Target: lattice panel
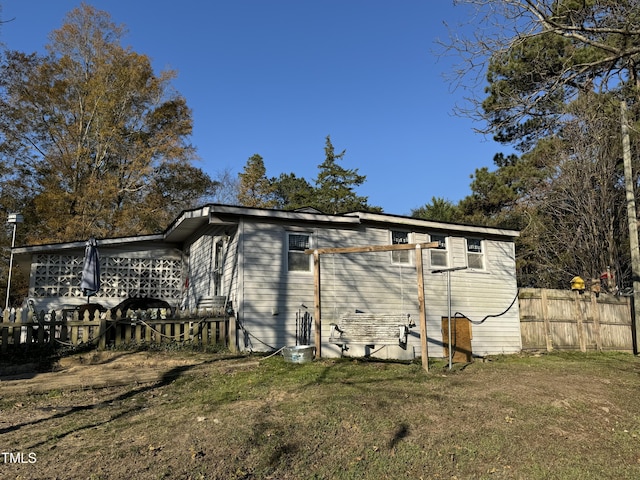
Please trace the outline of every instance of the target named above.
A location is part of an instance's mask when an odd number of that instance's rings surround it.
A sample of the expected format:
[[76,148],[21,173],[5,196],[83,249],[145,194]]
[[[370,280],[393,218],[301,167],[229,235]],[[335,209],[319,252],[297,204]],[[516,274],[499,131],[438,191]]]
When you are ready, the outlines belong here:
[[[117,297],[140,296],[168,299],[180,299],[182,291],[182,267],[181,260],[167,259],[129,258],[115,257],[101,257],[100,261],[101,275],[101,287],[96,297]],[[83,293],[79,287],[81,279],[84,256],[54,255],[36,255],[35,262],[35,284],[31,296],[36,297],[82,297]]]
[[35,290],[32,296],[41,297],[63,297],[82,296],[82,292],[79,288],[83,263],[83,257],[79,257],[66,255],[40,255],[36,261],[36,267],[35,271],[36,279]]

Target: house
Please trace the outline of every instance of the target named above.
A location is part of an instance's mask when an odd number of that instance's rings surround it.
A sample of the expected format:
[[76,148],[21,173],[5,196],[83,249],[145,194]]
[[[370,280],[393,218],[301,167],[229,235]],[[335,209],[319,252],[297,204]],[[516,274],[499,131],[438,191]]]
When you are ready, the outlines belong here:
[[[308,250],[324,248],[392,245],[437,242],[437,248],[422,249],[424,296],[429,357],[447,357],[449,315],[455,315],[452,332],[473,356],[519,352],[521,348],[514,247],[517,231],[428,221],[403,216],[363,212],[329,215],[310,209],[286,211],[213,204],[182,212],[162,234],[97,240],[101,259],[101,290],[90,300],[111,308],[129,295],[161,298],[177,308],[196,308],[223,302],[236,317],[238,349],[245,351],[269,351],[300,342],[301,322],[317,315],[315,308],[314,257]],[[370,354],[382,358],[411,359],[421,356],[420,328],[410,329],[405,345],[346,345],[329,342],[332,326],[346,313],[404,313],[417,323],[420,317],[416,256],[410,249],[322,255],[320,271],[321,341],[323,357]],[[15,262],[30,273],[29,297],[38,309],[54,310],[77,306],[88,301],[79,289],[85,242],[15,247]]]

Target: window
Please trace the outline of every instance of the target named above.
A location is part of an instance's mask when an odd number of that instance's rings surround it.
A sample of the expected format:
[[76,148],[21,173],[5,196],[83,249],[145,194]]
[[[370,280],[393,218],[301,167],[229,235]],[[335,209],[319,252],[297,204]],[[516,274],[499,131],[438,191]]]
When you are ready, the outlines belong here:
[[304,254],[304,250],[311,248],[311,235],[302,233],[288,233],[287,237],[288,245],[288,271],[309,272],[311,271],[311,255]]
[[[398,251],[391,251],[391,259],[393,264],[410,264],[410,250],[400,250]],[[402,245],[409,244],[409,233],[401,231],[391,231],[391,245]]]
[[430,250],[431,267],[448,267],[447,237],[444,235],[430,235],[430,241],[434,242],[437,241],[438,243],[438,247]]
[[483,244],[482,240],[478,239],[473,239],[470,238],[466,239],[467,251],[467,266],[472,269],[484,269],[484,263]]

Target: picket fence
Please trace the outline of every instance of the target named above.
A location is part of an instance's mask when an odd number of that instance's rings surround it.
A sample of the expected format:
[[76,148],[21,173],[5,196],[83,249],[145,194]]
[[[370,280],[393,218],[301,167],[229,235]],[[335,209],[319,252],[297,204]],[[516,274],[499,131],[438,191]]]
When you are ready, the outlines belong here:
[[605,294],[596,295],[591,292],[578,293],[577,291],[524,288],[519,291],[519,303],[522,344],[523,350],[560,350],[603,351],[609,350],[633,352],[633,336],[630,298]]
[[105,313],[95,312],[92,317],[88,310],[81,319],[77,312],[65,310],[46,312],[34,312],[27,310],[18,309],[12,311],[4,310],[0,327],[0,353],[4,353],[16,348],[27,348],[46,345],[77,346],[92,344],[101,349],[133,344],[188,343],[198,345],[216,345],[227,347],[235,344],[234,339],[229,337],[235,334],[235,318],[227,316],[220,312],[201,310],[169,312],[162,309],[154,309],[123,312],[118,311],[113,317],[109,311]]
[[[87,312],[79,319],[77,311],[64,310],[47,312],[32,312],[25,308],[3,312],[0,324],[0,354],[16,348],[28,349],[35,346],[54,345],[78,346],[92,344],[101,349],[132,344],[188,343],[198,345],[217,345],[234,350],[237,343],[236,319],[219,310],[199,310],[170,312],[159,309],[112,314],[95,312],[93,317]],[[582,294],[570,291],[522,288],[519,293],[520,324],[523,350],[560,350],[601,351],[612,350],[634,352],[634,347],[630,298],[603,294],[597,296],[589,291]]]

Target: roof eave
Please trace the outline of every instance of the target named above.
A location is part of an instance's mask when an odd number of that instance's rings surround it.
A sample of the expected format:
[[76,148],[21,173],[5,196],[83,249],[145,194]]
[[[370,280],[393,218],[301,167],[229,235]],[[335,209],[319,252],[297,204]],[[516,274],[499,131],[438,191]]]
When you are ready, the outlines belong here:
[[342,224],[354,225],[360,223],[359,218],[343,215],[333,215],[321,213],[309,212],[266,209],[247,207],[241,207],[226,205],[215,205],[211,207],[211,214],[245,216],[257,218],[290,220],[308,222]]
[[[78,249],[83,249],[86,245],[86,241],[77,241],[75,242],[56,243],[52,244],[34,245],[15,247],[13,250],[14,254],[44,253],[63,250]],[[147,235],[123,237],[102,239],[97,239],[98,246],[116,246],[124,244],[143,242],[160,242],[164,241],[164,235],[160,234]]]
[[513,238],[521,236],[519,232],[515,230],[503,229],[491,227],[475,226],[433,221],[410,217],[364,212],[352,212],[345,215],[352,216],[358,216],[361,221],[388,223],[392,223],[405,226],[420,227],[427,229],[434,229],[453,232],[468,233],[480,235],[488,235]]

